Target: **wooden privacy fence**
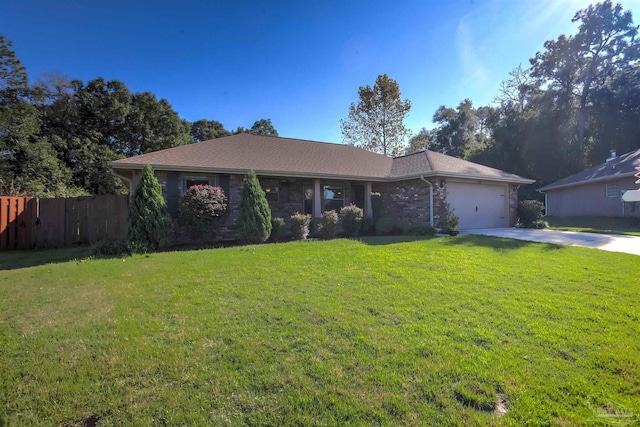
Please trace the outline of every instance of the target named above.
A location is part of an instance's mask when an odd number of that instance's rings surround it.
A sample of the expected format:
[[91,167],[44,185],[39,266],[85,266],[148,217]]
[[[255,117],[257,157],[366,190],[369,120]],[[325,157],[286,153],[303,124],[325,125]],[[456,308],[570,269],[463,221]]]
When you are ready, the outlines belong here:
[[0,217],[0,250],[62,247],[77,244],[92,244],[104,239],[124,239],[126,235],[128,210],[128,195],[109,195],[105,196],[70,198],[38,199],[26,197],[0,197],[1,210]]
[[33,247],[33,237],[32,228],[36,221],[37,217],[37,200],[30,197],[0,197],[0,250],[21,249],[28,249]]

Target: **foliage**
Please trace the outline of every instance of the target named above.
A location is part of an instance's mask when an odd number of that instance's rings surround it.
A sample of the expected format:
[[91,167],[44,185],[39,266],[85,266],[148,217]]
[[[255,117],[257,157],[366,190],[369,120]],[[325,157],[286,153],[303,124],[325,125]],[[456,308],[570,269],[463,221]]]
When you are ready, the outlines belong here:
[[190,134],[191,142],[199,142],[218,138],[230,135],[232,134],[225,129],[221,122],[213,120],[201,119],[191,123]]
[[404,150],[404,142],[409,133],[403,122],[405,116],[411,108],[411,103],[408,99],[402,100],[398,83],[384,74],[378,76],[373,87],[368,86],[359,87],[359,104],[351,103],[347,119],[341,120],[341,129],[344,141],[352,145],[358,146],[367,150],[390,156],[400,155]]
[[365,217],[364,219],[363,217],[362,224],[360,234],[362,236],[371,236],[375,234],[375,222],[373,218],[369,217]]
[[517,211],[518,215],[518,221],[516,226],[520,228],[545,228],[546,224],[543,219],[544,204],[537,200],[526,200],[519,202]]
[[454,213],[455,209],[452,209],[447,202],[445,205],[445,212],[440,219],[439,226],[442,232],[447,233],[451,231],[457,231],[459,224],[459,217]]
[[433,117],[433,121],[437,126],[433,133],[431,145],[432,149],[454,157],[468,158],[475,153],[484,149],[487,145],[486,136],[483,130],[482,124],[482,120],[488,118],[491,110],[486,107],[483,109],[474,109],[472,103],[468,98],[460,103],[456,109],[448,108],[444,106],[440,106]]
[[610,234],[617,234],[635,236],[640,236],[640,218],[599,217],[572,217],[568,216],[564,217],[551,217],[547,216],[545,219],[550,229],[556,230],[597,233]]
[[419,224],[409,226],[406,230],[404,234],[411,236],[431,236],[435,235],[436,231],[434,227],[433,227],[428,224]]
[[132,249],[128,242],[123,240],[102,240],[93,245],[92,252],[94,256],[117,257],[127,255],[127,256],[132,254]]
[[256,121],[250,129],[249,133],[266,136],[279,136],[278,132],[273,126],[271,119],[262,119],[257,121]]
[[227,198],[222,188],[205,185],[195,185],[188,189],[180,199],[178,210],[178,220],[181,225],[189,227],[200,235],[204,234],[215,233],[217,228],[222,225],[227,218]]
[[[4,270],[0,296],[2,412],[9,426],[77,425],[91,413],[101,417],[99,425],[149,425],[151,419],[169,425],[546,425],[555,421],[587,426],[594,414],[583,402],[594,390],[638,414],[638,317],[640,264],[636,255],[478,236],[453,239],[364,238],[360,241],[343,239],[256,246],[249,251],[238,248],[160,253],[123,259],[87,260],[78,247],[44,251],[5,251],[0,262],[19,262],[33,267]],[[502,417],[464,405],[457,394],[466,389],[476,394],[496,392],[508,401],[508,410]],[[173,387],[177,377],[188,373],[189,387]]]
[[278,132],[273,126],[270,119],[260,119],[255,122],[251,128],[245,128],[241,126],[237,127],[233,134],[250,133],[258,135],[269,136],[278,136]]
[[364,216],[363,209],[358,207],[353,204],[351,204],[342,208],[340,212],[340,217],[342,221],[344,235],[347,237],[357,237],[361,230],[363,218]]
[[380,218],[375,224],[375,232],[377,236],[400,236],[405,235],[406,230],[406,226],[394,219],[390,218]]
[[131,243],[133,252],[153,252],[168,245],[171,237],[171,222],[161,188],[150,165],[146,164],[141,172],[140,180],[129,206],[129,214],[127,240]]
[[305,240],[308,238],[310,231],[311,215],[302,214],[297,212],[291,216],[291,230],[294,240]]
[[335,238],[336,234],[339,217],[335,210],[330,210],[322,213],[321,222],[319,226],[319,232],[322,239],[327,240]]
[[[562,35],[557,39],[544,42],[545,50],[536,54],[535,58],[531,59],[532,75],[565,98],[570,106],[576,110],[577,127],[574,142],[578,154],[583,155],[588,115],[588,111],[591,107],[590,102],[594,91],[605,85],[612,75],[640,58],[640,44],[635,38],[638,33],[638,27],[633,24],[631,11],[623,11],[621,4],[614,4],[609,0],[579,10],[571,21],[580,23],[577,34],[569,37]],[[576,158],[578,169],[583,167],[583,158]]]
[[240,241],[246,244],[253,244],[262,243],[268,239],[271,233],[271,211],[264,192],[254,171],[252,170],[244,177],[242,199],[239,208],[239,218],[237,224],[237,230]]
[[273,242],[277,242],[281,240],[284,236],[286,231],[286,227],[284,218],[280,217],[274,217],[271,221],[272,226],[271,233],[269,240]]
[[405,154],[412,154],[421,151],[427,150],[429,147],[433,138],[434,138],[434,133],[426,128],[422,128],[419,133],[411,137],[407,146]]

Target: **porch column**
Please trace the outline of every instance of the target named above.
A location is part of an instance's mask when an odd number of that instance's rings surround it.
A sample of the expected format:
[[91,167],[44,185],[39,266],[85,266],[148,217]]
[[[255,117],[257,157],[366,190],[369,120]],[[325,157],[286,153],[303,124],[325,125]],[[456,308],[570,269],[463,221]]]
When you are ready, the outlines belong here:
[[367,182],[365,183],[364,206],[364,216],[367,218],[373,218],[372,206],[371,201],[372,186],[371,182]]
[[314,194],[313,205],[313,214],[314,218],[319,218],[322,216],[321,207],[321,193],[320,179],[314,179],[314,189],[313,196]]

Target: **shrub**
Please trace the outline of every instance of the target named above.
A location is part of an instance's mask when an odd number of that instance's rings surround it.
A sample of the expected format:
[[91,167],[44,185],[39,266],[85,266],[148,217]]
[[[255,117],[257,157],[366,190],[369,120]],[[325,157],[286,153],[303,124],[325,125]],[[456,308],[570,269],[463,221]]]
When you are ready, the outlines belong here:
[[116,256],[131,255],[131,248],[127,241],[121,240],[101,240],[93,245],[92,252],[94,256],[107,256],[105,257]]
[[191,228],[200,235],[215,232],[218,227],[223,224],[226,219],[227,209],[227,199],[221,187],[215,187],[207,185],[196,185],[189,188],[185,194],[181,197],[178,212],[178,219],[180,224]]
[[139,183],[129,207],[129,221],[127,238],[135,252],[144,252],[155,251],[169,244],[171,235],[171,222],[162,193],[161,187],[156,178],[150,165],[146,164],[143,168]]
[[380,218],[375,224],[375,231],[376,235],[380,236],[384,236],[391,235],[392,231],[394,227],[394,221],[388,218]]
[[274,242],[281,240],[285,233],[285,223],[284,218],[280,217],[276,217],[271,219],[272,228],[270,238],[271,241]]
[[249,244],[261,243],[268,239],[271,233],[271,211],[264,192],[253,169],[244,179],[243,191],[241,203],[239,208],[238,233],[241,242]]
[[375,234],[375,223],[373,219],[374,218],[365,217],[362,222],[360,234],[364,236],[371,236]]
[[459,218],[454,212],[455,210],[450,208],[450,205],[447,203],[445,204],[446,210],[445,214],[441,217],[439,226],[442,232],[447,233],[451,231],[457,231],[459,224]]
[[544,204],[537,200],[524,200],[519,203],[518,208],[518,222],[516,226],[522,228],[544,228],[547,224],[542,220],[543,216]]
[[412,236],[434,236],[436,231],[435,228],[427,224],[421,224],[419,225],[413,225],[407,228],[406,234]]
[[291,230],[293,237],[297,240],[306,240],[309,234],[309,228],[311,221],[311,216],[303,214],[297,212],[291,216]]
[[319,229],[320,234],[321,238],[327,240],[335,238],[337,229],[338,219],[338,214],[333,210],[323,212],[321,222]]
[[343,230],[346,237],[357,237],[360,233],[363,217],[363,210],[352,203],[351,205],[343,207],[340,212],[340,217],[342,220],[343,226]]

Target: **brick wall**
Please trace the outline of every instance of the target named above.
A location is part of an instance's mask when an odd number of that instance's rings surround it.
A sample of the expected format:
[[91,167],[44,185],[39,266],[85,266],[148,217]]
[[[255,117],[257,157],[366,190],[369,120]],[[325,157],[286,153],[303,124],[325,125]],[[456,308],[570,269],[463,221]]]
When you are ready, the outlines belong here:
[[[419,179],[414,179],[405,181],[384,183],[373,183],[372,191],[381,193],[381,207],[380,218],[389,218],[404,225],[429,224],[430,219],[429,215],[430,189],[428,184]],[[436,201],[436,185],[434,185],[434,209],[440,205]]]

